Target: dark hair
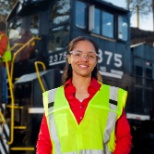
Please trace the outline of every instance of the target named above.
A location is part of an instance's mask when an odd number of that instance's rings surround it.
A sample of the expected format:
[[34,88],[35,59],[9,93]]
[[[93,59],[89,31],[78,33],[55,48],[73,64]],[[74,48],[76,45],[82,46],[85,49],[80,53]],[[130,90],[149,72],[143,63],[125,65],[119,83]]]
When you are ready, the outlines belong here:
[[[93,45],[95,49],[95,50],[97,54],[99,49],[96,43],[90,38],[84,36],[80,36],[75,38],[69,43],[68,48],[68,50],[67,51],[69,55],[69,52],[73,50],[73,49],[77,42],[78,43],[80,41],[84,41],[84,40],[88,41],[93,44]],[[62,82],[64,85],[66,81],[72,77],[72,68],[70,64],[69,65],[68,60],[66,60],[66,62],[63,75],[62,76]],[[98,70],[98,69],[97,65],[96,65],[92,73],[92,77],[96,79],[97,81],[102,82],[102,78]]]
[[0,31],[5,32],[6,28],[6,23],[2,21],[0,21]]

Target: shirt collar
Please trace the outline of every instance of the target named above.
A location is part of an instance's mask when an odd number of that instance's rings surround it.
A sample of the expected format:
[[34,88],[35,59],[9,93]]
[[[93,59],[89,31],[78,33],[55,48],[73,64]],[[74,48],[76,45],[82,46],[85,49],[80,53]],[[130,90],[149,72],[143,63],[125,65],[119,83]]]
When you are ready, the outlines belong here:
[[[88,92],[91,91],[98,91],[100,89],[101,85],[95,78],[92,78],[91,82],[88,88]],[[64,87],[68,87],[67,86],[71,87],[71,88],[73,91],[74,93],[76,90],[73,84],[72,83],[72,78],[70,78],[64,85]]]

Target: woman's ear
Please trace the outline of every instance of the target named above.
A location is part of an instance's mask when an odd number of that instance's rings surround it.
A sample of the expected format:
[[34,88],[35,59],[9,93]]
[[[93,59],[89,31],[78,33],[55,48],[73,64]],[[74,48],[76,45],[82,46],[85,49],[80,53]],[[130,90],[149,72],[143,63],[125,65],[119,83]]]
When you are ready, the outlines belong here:
[[69,55],[67,55],[67,59],[69,64],[71,64],[71,56]]

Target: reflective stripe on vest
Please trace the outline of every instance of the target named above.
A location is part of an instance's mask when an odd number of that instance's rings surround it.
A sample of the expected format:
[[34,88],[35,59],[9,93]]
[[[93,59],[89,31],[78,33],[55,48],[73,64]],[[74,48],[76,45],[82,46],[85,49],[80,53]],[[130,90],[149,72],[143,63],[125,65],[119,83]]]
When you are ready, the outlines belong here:
[[[12,55],[11,57],[10,45],[8,40],[7,49],[2,56],[2,62],[11,61]],[[3,35],[6,35],[4,34],[0,34],[0,40],[1,40]]]
[[[68,125],[62,125],[60,124],[63,128],[59,130],[58,131],[59,127],[55,127],[60,123],[54,123],[58,120],[55,120],[54,114],[58,112],[58,110],[63,111],[66,107],[67,109],[67,105],[62,106],[62,108],[58,108],[58,106],[55,110],[52,106],[54,101],[56,102],[56,107],[57,105],[56,98],[62,97],[60,95],[56,93],[56,90],[60,91],[59,90],[59,88],[44,93],[43,95],[45,111],[45,115],[46,115],[49,128],[52,142],[52,154],[110,154],[114,151],[115,145],[115,139],[114,128],[116,120],[120,117],[123,108],[125,104],[126,98],[126,92],[123,90],[119,88],[111,87],[104,85],[100,88],[104,87],[104,92],[98,95],[96,96],[101,97],[97,100],[101,99],[101,103],[105,101],[110,107],[104,106],[104,110],[105,109],[109,110],[107,119],[106,124],[107,125],[103,126],[105,128],[103,132],[104,132],[104,137],[102,134],[102,142],[98,143],[96,143],[100,146],[95,145],[95,142],[94,145],[96,149],[89,147],[90,150],[82,150],[82,148],[78,149],[72,151],[74,152],[68,152],[69,148],[65,149],[66,145],[69,147],[67,142],[65,146],[64,147],[65,142],[63,143],[61,139],[62,136],[63,138],[63,133],[65,136],[65,131],[69,128],[64,128]],[[92,102],[89,102],[89,104],[87,108],[86,112],[90,111],[94,107],[98,110],[95,111],[99,111],[99,107],[101,112],[103,103],[100,107],[100,103],[96,104],[99,106],[94,105],[93,102],[95,103],[96,100]],[[63,115],[63,113],[60,117],[62,123],[65,123],[65,113],[64,116]],[[77,138],[78,140],[78,137],[80,142],[81,142],[80,136],[82,139],[80,132],[78,136],[77,134]],[[108,97],[108,103],[104,98]],[[82,143],[77,143],[81,146],[82,147]],[[82,125],[81,123],[81,127],[85,125],[84,124]],[[96,133],[94,132],[90,132],[94,134]],[[102,147],[99,144],[103,144]],[[103,93],[104,93],[105,97],[104,96],[103,98]],[[80,124],[78,127],[80,128]],[[59,134],[59,132],[63,132]],[[63,100],[64,98],[60,99]],[[94,146],[90,144],[89,144],[89,145]],[[87,146],[86,149],[88,149],[88,148]],[[86,117],[87,116],[83,117],[86,118]],[[101,129],[103,128],[98,128]],[[83,145],[84,147],[84,142]]]

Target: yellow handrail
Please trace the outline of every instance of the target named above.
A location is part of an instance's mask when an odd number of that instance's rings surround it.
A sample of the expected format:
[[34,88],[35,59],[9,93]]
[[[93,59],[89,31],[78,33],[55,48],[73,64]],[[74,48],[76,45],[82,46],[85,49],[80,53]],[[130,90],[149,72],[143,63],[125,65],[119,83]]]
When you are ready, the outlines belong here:
[[45,64],[44,63],[40,61],[36,61],[35,64],[36,73],[38,78],[38,80],[40,84],[42,91],[43,92],[45,92],[46,91],[41,78],[40,75],[39,69],[38,68],[38,64],[42,65],[44,72],[46,69]]
[[[10,48],[10,51],[14,50],[17,47],[24,45],[22,43],[16,43],[15,45]],[[13,88],[12,78],[11,78],[11,87],[10,88],[12,87]],[[8,68],[9,69],[9,68]],[[9,71],[10,71],[10,70]]]
[[10,140],[8,142],[9,145],[13,143],[14,137],[14,112],[15,106],[14,101],[13,86],[12,80],[13,76],[14,62],[18,53],[24,49],[27,45],[30,45],[28,44],[35,40],[40,40],[40,38],[36,37],[32,37],[31,39],[20,48],[14,53],[13,58],[11,64],[11,72],[9,72],[9,69],[8,62],[6,62],[6,66],[8,77],[9,84],[11,97],[11,117],[10,132]]
[[14,128],[14,98],[13,89],[13,85],[11,80],[11,76],[10,75],[8,62],[4,62],[6,63],[6,67],[8,78],[9,85],[10,89],[9,87],[10,91],[11,99],[11,117],[10,132],[10,142],[9,140],[8,144],[12,144],[14,137],[13,126]]
[[11,50],[11,51],[16,48],[16,47],[21,46],[24,44],[22,43],[17,43],[9,49]]
[[34,151],[36,149],[33,147],[11,147],[10,150],[13,151]]
[[33,41],[36,40],[40,40],[40,38],[38,37],[33,37],[28,41],[20,48],[14,53],[11,64],[11,82],[13,78],[14,62],[15,60],[17,55],[28,45]]

